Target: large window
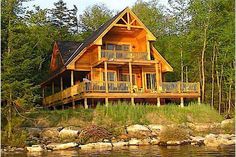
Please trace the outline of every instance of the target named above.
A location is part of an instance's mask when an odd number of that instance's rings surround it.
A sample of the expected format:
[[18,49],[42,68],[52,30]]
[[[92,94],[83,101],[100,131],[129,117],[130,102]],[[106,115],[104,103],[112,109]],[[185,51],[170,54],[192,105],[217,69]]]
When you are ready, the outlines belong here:
[[[121,79],[120,77],[121,81],[125,81],[129,82],[130,81],[130,77],[129,74],[124,74],[124,73],[120,75]],[[136,81],[135,76],[136,75],[132,74],[132,81],[133,85],[136,85]]]
[[152,90],[156,89],[156,74],[154,73],[146,73],[146,88],[149,89],[154,89]]
[[106,43],[108,44],[103,44],[102,49],[107,50],[122,51],[130,51],[130,45],[126,44],[116,44]]
[[[108,76],[107,80],[110,81],[116,81],[116,73],[114,72],[107,72],[107,78]],[[105,72],[103,72],[103,81],[105,81]]]

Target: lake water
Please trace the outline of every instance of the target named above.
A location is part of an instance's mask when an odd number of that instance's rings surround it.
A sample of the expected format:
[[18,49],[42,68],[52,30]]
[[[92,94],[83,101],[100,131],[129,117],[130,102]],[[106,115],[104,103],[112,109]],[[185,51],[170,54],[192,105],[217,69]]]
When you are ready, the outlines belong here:
[[191,156],[194,157],[198,156],[205,157],[233,157],[235,153],[235,146],[226,146],[218,149],[210,148],[203,146],[200,147],[196,146],[187,145],[185,146],[170,146],[166,147],[154,146],[146,146],[134,147],[136,146],[130,147],[125,147],[121,149],[115,149],[108,151],[92,151],[94,152],[88,151],[84,151],[77,149],[69,150],[57,151],[38,153],[15,152],[13,153],[2,153],[2,157],[39,157],[37,156],[46,157],[61,157],[59,156],[68,157],[86,156],[95,157],[99,156],[106,157],[139,157],[143,156],[164,157],[187,157]]

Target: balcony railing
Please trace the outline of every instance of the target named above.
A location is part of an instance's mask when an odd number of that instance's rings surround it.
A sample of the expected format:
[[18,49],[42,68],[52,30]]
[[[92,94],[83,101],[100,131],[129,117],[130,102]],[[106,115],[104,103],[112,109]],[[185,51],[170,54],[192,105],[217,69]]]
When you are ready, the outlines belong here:
[[101,58],[114,59],[127,59],[142,60],[147,60],[148,53],[146,52],[136,52],[120,51],[106,50],[102,50],[101,53]]
[[[93,81],[89,82],[82,82],[66,89],[60,92],[54,94],[50,96],[44,98],[43,101],[44,104],[47,105],[61,101],[65,99],[71,98],[75,96],[80,96],[84,93],[105,93],[106,91],[106,85],[105,81]],[[155,89],[151,90],[151,92],[158,93],[158,94],[167,93],[171,93],[175,94],[182,93],[199,93],[200,95],[200,84],[198,83],[191,83],[171,82],[162,82],[161,86],[160,86],[158,91]],[[108,81],[107,86],[108,84],[108,93],[129,93],[131,92],[131,86],[130,82],[122,81]],[[142,90],[137,93],[148,93],[148,91]],[[134,89],[132,89],[132,91],[136,93]]]

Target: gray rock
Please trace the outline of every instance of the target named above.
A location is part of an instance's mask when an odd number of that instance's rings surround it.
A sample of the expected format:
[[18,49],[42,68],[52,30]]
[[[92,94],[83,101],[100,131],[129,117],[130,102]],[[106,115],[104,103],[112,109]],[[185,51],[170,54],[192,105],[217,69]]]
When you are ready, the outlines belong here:
[[130,145],[129,144],[129,142],[118,141],[120,142],[116,142],[112,143],[113,147],[122,147]]
[[78,130],[74,130],[66,128],[62,129],[59,133],[59,137],[62,138],[73,137],[77,137],[79,133],[79,131]]
[[78,144],[74,142],[69,142],[71,143],[62,143],[64,144],[58,143],[52,143],[46,146],[47,149],[52,150],[62,150],[75,147],[79,145]]
[[233,124],[234,123],[234,119],[225,119],[227,120],[223,120],[221,123],[221,127],[223,128],[230,124]]
[[54,128],[49,128],[43,129],[41,135],[40,136],[44,138],[58,138],[59,134],[59,132],[56,127]]
[[105,150],[111,150],[112,148],[112,144],[110,143],[96,142],[98,143],[91,143],[83,145],[79,145],[79,148],[82,150],[90,150],[94,149]]
[[32,152],[40,152],[44,150],[41,145],[33,145],[30,147],[26,147],[27,151]]

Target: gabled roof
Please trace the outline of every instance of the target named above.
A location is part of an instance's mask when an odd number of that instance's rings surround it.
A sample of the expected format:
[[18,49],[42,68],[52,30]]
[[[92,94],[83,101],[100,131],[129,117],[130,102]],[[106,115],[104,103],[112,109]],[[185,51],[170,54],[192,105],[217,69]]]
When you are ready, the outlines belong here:
[[75,51],[82,43],[83,42],[67,41],[56,41],[56,42],[58,46],[59,52],[61,53],[61,57],[62,57],[64,63],[66,63],[71,56]]
[[120,14],[122,14],[125,9],[128,9],[126,8],[120,12],[115,16],[102,25],[87,38],[86,38],[80,46],[78,46],[77,50],[73,53],[67,61],[66,63],[65,61],[65,65],[68,65],[70,62],[71,61],[85,48],[87,47],[91,44],[106,30],[117,18],[118,16],[119,18]]

